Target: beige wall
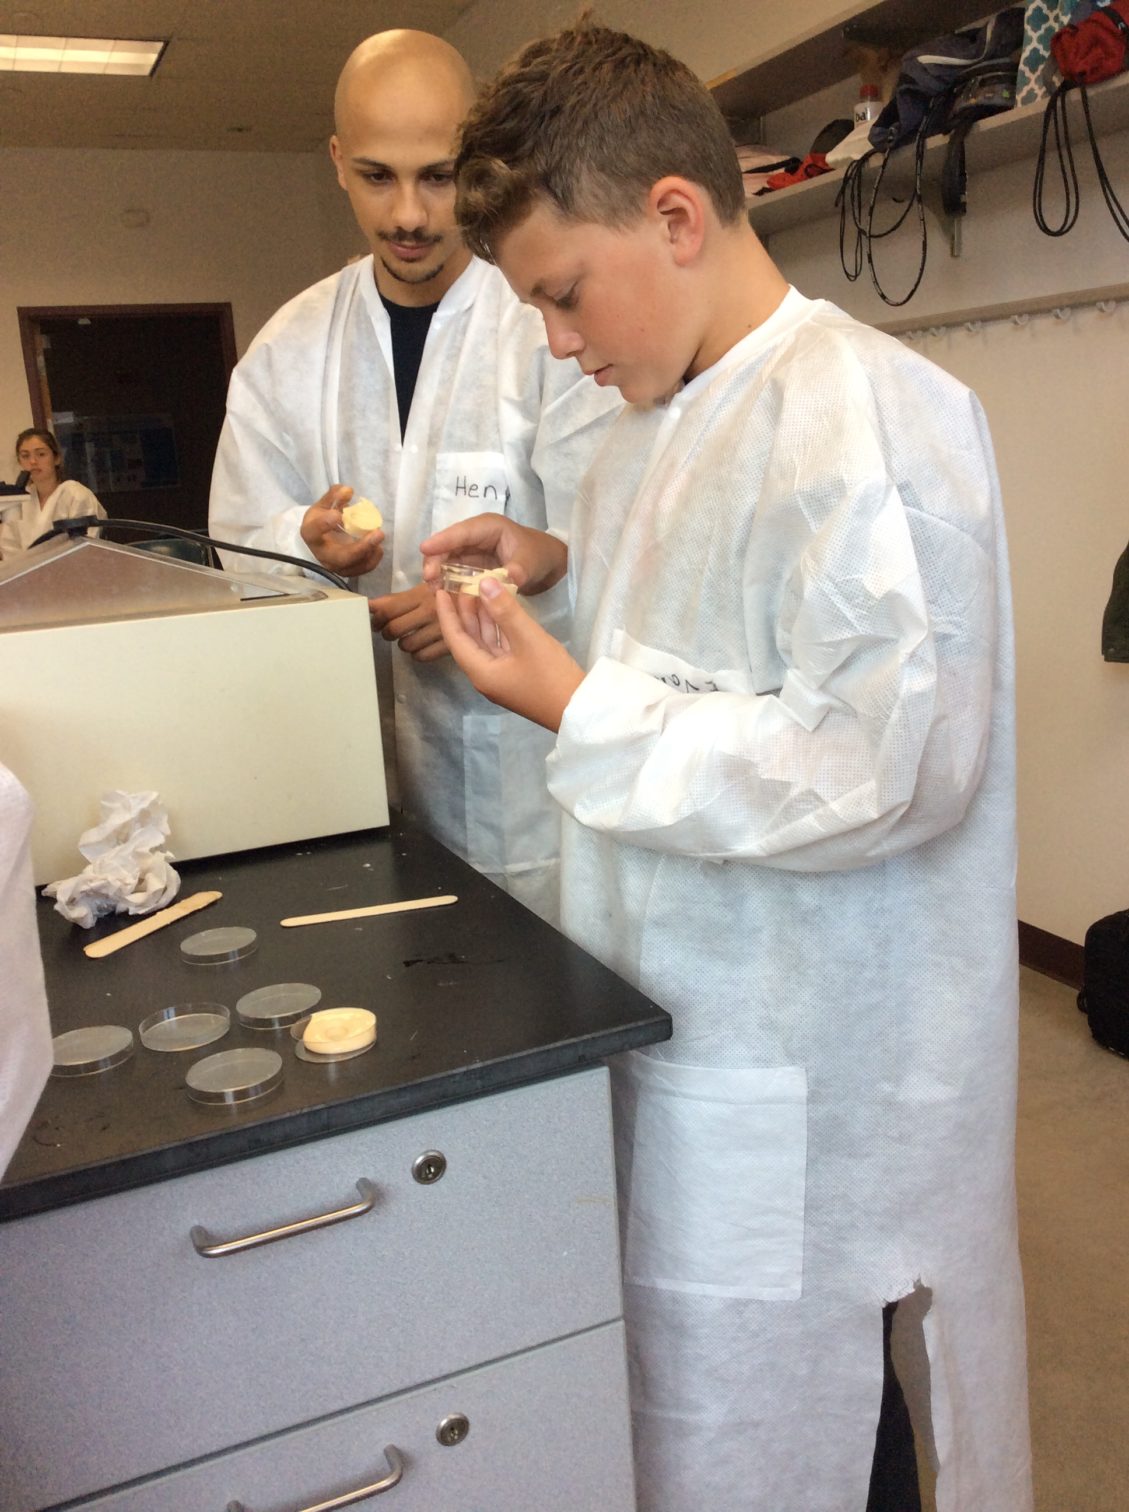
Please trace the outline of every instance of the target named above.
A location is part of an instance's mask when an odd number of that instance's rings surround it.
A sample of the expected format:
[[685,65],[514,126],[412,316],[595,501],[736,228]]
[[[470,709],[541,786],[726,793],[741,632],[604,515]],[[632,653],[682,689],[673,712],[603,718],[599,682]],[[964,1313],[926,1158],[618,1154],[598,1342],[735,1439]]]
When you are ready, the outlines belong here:
[[[16,307],[40,305],[231,302],[240,352],[274,310],[295,293],[340,266],[351,252],[364,249],[326,155],[131,151],[0,149],[0,182],[5,210],[0,278],[0,479],[14,477],[11,447],[18,430],[30,423],[30,405],[16,315]],[[132,229],[121,222],[125,210],[147,210],[149,225]]]
[[[630,31],[674,53],[708,81],[734,69],[771,56],[784,47],[840,24],[866,9],[870,0],[847,4],[832,0],[758,0],[754,5],[738,5],[729,0],[599,0],[596,16],[603,24]],[[529,38],[568,24],[580,10],[577,0],[545,0],[534,8],[514,0],[477,0],[446,34],[479,75],[489,73]]]
[[1018,768],[1020,829],[1019,909],[1023,920],[1078,943],[1092,920],[1129,904],[1129,665],[1107,664],[1100,656],[1101,617],[1110,589],[1114,563],[1129,541],[1122,397],[1129,382],[1129,306],[1120,303],[1111,313],[1079,309],[1066,322],[1044,314],[1019,328],[1007,322],[975,332],[959,327],[915,343],[928,356],[971,385],[985,401],[994,434],[1008,519],[1017,633]]

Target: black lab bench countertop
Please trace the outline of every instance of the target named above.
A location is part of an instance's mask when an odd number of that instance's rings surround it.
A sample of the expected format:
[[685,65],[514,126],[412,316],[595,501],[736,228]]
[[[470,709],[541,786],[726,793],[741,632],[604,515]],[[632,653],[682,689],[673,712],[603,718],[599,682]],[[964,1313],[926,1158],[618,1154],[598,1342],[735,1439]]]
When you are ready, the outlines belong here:
[[[135,1033],[134,1054],[121,1065],[91,1076],[50,1079],[0,1187],[0,1219],[16,1218],[584,1068],[622,1051],[670,1037],[668,1015],[428,836],[397,819],[391,827],[183,864],[180,897],[214,888],[222,900],[97,961],[84,956],[83,945],[137,921],[121,915],[87,931],[67,923],[41,898],[39,923],[53,1034],[100,1024],[124,1025]],[[322,989],[321,1007],[362,1006],[377,1013],[378,1044],[365,1054],[328,1065],[299,1060],[289,1031],[244,1028],[235,1015],[236,1000],[258,987],[285,982],[307,982]],[[283,1058],[284,1079],[276,1091],[241,1106],[208,1106],[190,1099],[183,1080],[190,1065],[212,1053],[248,1045],[276,1048]],[[152,1052],[136,1038],[139,1022],[162,1008],[200,1001],[223,1003],[231,1012],[231,1030],[220,1040],[189,1052]],[[180,941],[219,926],[249,926],[259,935],[256,952],[229,965],[192,965],[181,959]],[[443,894],[457,894],[456,905],[298,928],[281,928],[283,918]]]

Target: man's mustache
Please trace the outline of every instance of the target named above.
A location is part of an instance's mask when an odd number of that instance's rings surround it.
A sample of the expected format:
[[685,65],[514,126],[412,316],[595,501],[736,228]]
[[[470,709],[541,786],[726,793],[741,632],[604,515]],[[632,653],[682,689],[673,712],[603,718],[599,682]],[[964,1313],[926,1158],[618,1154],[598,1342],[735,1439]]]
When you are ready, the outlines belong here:
[[443,237],[419,232],[410,232],[396,228],[390,233],[378,233],[378,237],[386,242],[404,245],[438,245]]

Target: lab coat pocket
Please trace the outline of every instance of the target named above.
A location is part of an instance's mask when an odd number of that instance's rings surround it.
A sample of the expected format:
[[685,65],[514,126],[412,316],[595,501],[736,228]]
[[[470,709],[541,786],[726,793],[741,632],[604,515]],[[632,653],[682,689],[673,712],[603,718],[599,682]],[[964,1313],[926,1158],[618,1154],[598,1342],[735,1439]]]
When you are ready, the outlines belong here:
[[431,531],[436,532],[450,525],[484,512],[504,513],[511,493],[503,453],[494,451],[475,452],[444,452],[437,455]]
[[633,1122],[633,1147],[625,1176],[625,1278],[629,1283],[685,1293],[764,1300],[796,1300],[802,1289],[807,1127],[807,1081],[803,1067],[720,1069],[669,1064],[638,1054],[627,1057],[628,1094],[621,1102],[629,1126]]

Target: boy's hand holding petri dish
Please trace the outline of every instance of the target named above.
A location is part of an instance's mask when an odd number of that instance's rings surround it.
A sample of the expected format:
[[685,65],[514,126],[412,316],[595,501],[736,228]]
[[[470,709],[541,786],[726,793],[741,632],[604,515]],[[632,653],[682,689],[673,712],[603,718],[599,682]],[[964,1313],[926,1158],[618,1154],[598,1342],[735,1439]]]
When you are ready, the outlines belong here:
[[482,514],[457,523],[433,535],[421,544],[424,579],[437,589],[443,587],[442,578],[444,565],[456,564],[468,568],[505,569],[510,584],[523,595],[540,593],[555,585],[567,572],[567,545],[545,532],[521,525],[504,515]]

